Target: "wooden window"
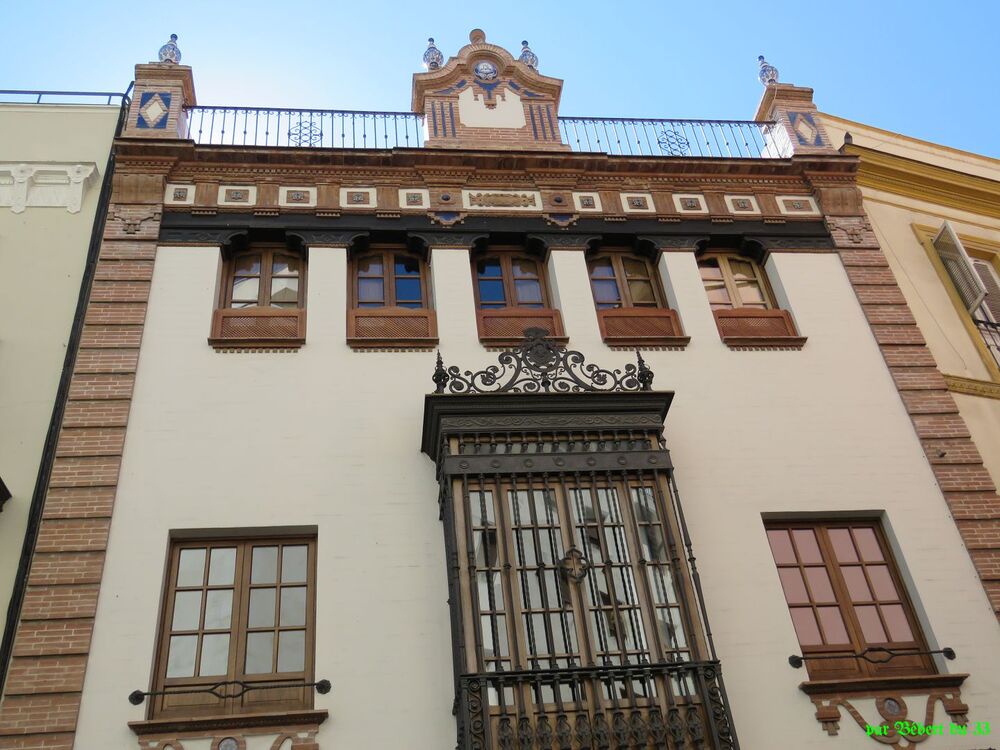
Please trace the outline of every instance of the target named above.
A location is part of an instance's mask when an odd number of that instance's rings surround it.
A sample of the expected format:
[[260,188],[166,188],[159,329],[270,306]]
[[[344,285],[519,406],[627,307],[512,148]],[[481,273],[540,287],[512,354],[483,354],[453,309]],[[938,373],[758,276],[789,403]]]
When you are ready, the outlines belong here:
[[357,348],[398,348],[429,347],[437,343],[436,316],[429,303],[428,265],[425,259],[401,246],[377,246],[352,256],[349,271],[349,307],[347,339],[351,346]]
[[472,257],[472,266],[478,327],[481,341],[487,345],[512,346],[522,339],[527,328],[537,327],[547,330],[551,338],[565,341],[560,312],[550,306],[550,299],[543,260],[523,253],[518,249],[491,249],[489,253]]
[[282,245],[256,244],[232,254],[225,259],[218,307],[214,313],[210,343],[218,348],[245,348],[266,347],[297,348],[305,341],[305,290],[307,265],[305,255]]
[[[301,685],[313,679],[315,599],[315,542],[308,538],[177,542],[171,549],[154,690],[165,692],[152,702],[152,717],[239,713],[311,707],[312,688]],[[228,681],[243,681],[251,685],[267,683],[268,688],[248,691],[239,697],[220,698],[209,693],[184,692]]]
[[776,523],[767,525],[767,536],[794,627],[804,656],[834,656],[861,652],[868,647],[881,647],[900,651],[905,655],[877,664],[853,658],[805,659],[812,679],[823,678],[933,674],[935,670],[929,657],[905,654],[926,650],[926,645],[880,526],[876,521],[815,523]]
[[769,309],[774,306],[764,271],[758,263],[748,258],[726,253],[709,253],[699,259],[698,263],[703,283],[713,310],[738,308]]

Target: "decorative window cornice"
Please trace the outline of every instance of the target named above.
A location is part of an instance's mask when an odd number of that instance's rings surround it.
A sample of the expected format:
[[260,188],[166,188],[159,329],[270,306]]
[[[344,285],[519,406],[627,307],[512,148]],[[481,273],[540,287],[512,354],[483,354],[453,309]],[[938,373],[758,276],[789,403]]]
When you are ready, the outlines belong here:
[[0,206],[9,207],[13,213],[20,213],[29,207],[64,207],[70,213],[80,213],[84,194],[98,178],[96,163],[0,162]]

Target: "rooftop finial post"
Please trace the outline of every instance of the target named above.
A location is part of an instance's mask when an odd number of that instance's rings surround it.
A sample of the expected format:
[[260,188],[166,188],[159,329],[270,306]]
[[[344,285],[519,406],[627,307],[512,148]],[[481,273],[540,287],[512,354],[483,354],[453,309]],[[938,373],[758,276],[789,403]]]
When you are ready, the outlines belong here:
[[766,87],[778,83],[779,72],[777,68],[767,62],[764,56],[760,55],[758,59],[759,66],[758,77],[761,83]]
[[435,70],[439,69],[444,60],[443,54],[435,45],[435,39],[432,37],[428,39],[428,46],[423,55],[423,62],[425,67],[429,70]]
[[178,37],[176,34],[171,34],[168,42],[160,47],[158,54],[159,62],[164,63],[179,64],[181,59],[181,52],[176,44]]
[[470,33],[469,37],[470,43],[475,44],[482,44],[486,42],[486,35],[484,31],[475,27]]
[[530,49],[528,41],[525,40],[521,42],[522,46],[521,53],[518,60],[534,70],[537,70],[538,62],[538,56]]

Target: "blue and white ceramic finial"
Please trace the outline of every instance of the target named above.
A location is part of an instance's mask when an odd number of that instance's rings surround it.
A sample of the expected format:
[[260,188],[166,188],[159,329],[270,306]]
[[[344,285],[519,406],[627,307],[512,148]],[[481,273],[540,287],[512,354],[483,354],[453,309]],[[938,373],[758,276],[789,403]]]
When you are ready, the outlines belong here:
[[158,55],[160,63],[166,62],[169,63],[179,64],[181,59],[181,52],[176,44],[177,38],[177,34],[171,34],[170,39],[167,43],[160,47]]
[[528,41],[522,41],[522,49],[518,60],[534,70],[536,70],[538,65],[538,56],[530,49]]
[[761,83],[766,87],[778,82],[779,72],[777,68],[769,64],[761,54],[758,58],[759,68],[758,77]]
[[443,54],[435,45],[433,38],[428,38],[428,47],[423,55],[423,62],[425,67],[429,70],[434,70],[439,69],[444,60]]

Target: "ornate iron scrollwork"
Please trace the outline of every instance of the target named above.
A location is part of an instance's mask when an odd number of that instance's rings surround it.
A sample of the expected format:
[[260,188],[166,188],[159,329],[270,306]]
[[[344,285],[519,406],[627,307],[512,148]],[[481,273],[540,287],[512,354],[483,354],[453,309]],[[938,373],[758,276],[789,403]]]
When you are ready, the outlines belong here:
[[502,352],[498,357],[498,363],[476,372],[467,370],[463,373],[455,365],[446,368],[439,352],[433,378],[436,393],[441,394],[447,392],[459,394],[516,392],[523,393],[549,393],[628,391],[650,391],[654,375],[637,350],[637,363],[627,365],[622,369],[609,370],[592,363],[586,363],[582,353],[560,346],[545,338],[548,332],[539,328],[525,329],[525,338],[517,349]]
[[591,567],[591,564],[579,549],[574,546],[569,548],[565,555],[558,563],[560,570],[573,581],[578,583],[586,577]]

